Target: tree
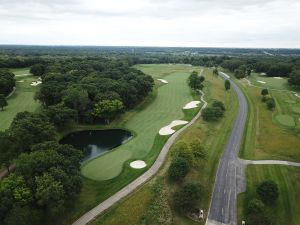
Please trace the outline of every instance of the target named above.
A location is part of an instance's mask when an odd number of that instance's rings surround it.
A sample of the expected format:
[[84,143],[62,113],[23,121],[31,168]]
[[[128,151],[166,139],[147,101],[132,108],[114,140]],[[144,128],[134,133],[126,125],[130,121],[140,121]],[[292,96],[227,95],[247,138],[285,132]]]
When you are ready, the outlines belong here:
[[44,112],[50,120],[55,126],[59,128],[63,128],[68,122],[77,120],[77,115],[76,111],[65,106],[61,104],[56,105],[50,106],[44,109]]
[[207,157],[207,153],[204,148],[201,144],[200,140],[199,139],[195,139],[195,140],[191,142],[190,147],[192,151],[195,158],[198,159],[206,159]]
[[36,182],[36,190],[35,197],[38,205],[41,206],[45,207],[47,211],[50,215],[54,216],[57,215],[64,210],[65,192],[62,184],[47,173],[44,173],[44,174],[35,178],[36,179],[35,184]]
[[175,158],[182,158],[186,160],[189,164],[194,164],[194,156],[193,152],[189,146],[184,142],[180,142],[175,145],[173,151],[172,149],[171,155]]
[[64,91],[64,95],[63,100],[65,105],[70,108],[78,111],[79,112],[85,111],[87,108],[89,101],[88,94],[86,90],[79,86],[70,86]]
[[189,77],[189,86],[194,90],[201,90],[203,88],[203,84],[201,83],[205,80],[203,78],[199,77],[199,76],[198,72],[194,71],[193,71]]
[[208,107],[203,110],[202,115],[202,116],[205,121],[216,121],[223,116],[225,111],[225,107],[223,103],[219,101],[214,101],[211,106]]
[[279,195],[279,192],[277,184],[273,181],[269,180],[265,181],[264,181],[257,187],[256,191],[260,199],[266,204],[271,204],[275,203]]
[[37,225],[41,223],[42,213],[40,210],[34,208],[27,205],[23,206],[24,205],[15,205],[8,214],[4,220],[6,225],[17,225],[15,224],[22,225]]
[[32,67],[31,65],[30,72],[31,73],[36,76],[40,76],[44,75],[46,68],[46,66],[42,64],[34,64]]
[[250,200],[247,206],[247,213],[250,214],[264,213],[264,207],[265,207],[263,202],[261,200],[257,199],[253,199],[251,200]]
[[5,97],[3,94],[0,94],[0,107],[3,112],[4,107],[8,105]]
[[0,166],[2,165],[6,167],[8,172],[10,172],[9,169],[10,166],[12,161],[16,155],[17,152],[14,140],[9,136],[7,131],[3,132],[0,131]]
[[267,107],[269,110],[273,110],[274,109],[276,105],[275,104],[275,100],[272,98],[270,98],[266,101]]
[[300,89],[300,69],[296,70],[293,70],[290,75],[288,81],[289,84],[294,87],[298,89]]
[[116,117],[118,113],[122,112],[123,108],[124,108],[123,103],[119,100],[104,100],[95,104],[93,114],[96,118],[97,117],[104,119],[109,123],[110,120]]
[[196,183],[186,183],[181,189],[174,193],[173,200],[174,198],[174,204],[178,209],[183,210],[193,210],[196,206],[197,202],[201,199],[202,190],[200,185]]
[[231,85],[229,80],[227,79],[226,78],[224,85],[226,90],[229,90]]
[[245,65],[242,65],[240,66],[236,69],[234,70],[234,74],[236,78],[240,79],[246,77],[246,70],[247,70]]
[[214,68],[213,71],[213,75],[218,76],[219,74],[219,72],[217,68]]
[[17,114],[12,123],[9,129],[9,133],[14,140],[18,147],[20,151],[29,151],[31,146],[34,144],[43,142],[44,141],[50,141],[55,139],[56,132],[54,126],[50,123],[48,118],[44,115],[35,113],[27,112],[22,112]]
[[261,94],[263,96],[265,96],[269,94],[268,89],[262,89]]
[[15,83],[14,74],[8,70],[6,69],[1,69],[0,67],[0,94],[7,96],[13,89],[15,85]]
[[172,161],[168,171],[170,179],[174,181],[177,181],[185,177],[189,171],[190,169],[190,167],[186,159],[180,158],[174,158]]

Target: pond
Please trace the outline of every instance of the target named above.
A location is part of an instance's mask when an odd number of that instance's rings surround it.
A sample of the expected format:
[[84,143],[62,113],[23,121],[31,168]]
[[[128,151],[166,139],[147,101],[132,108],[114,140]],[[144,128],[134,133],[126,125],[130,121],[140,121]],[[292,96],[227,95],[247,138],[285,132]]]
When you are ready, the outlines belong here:
[[62,138],[60,141],[61,144],[69,144],[78,149],[83,151],[85,155],[82,161],[83,162],[90,160],[106,152],[123,144],[132,138],[133,135],[128,131],[119,129],[113,129],[109,130],[91,130],[79,131],[71,133]]

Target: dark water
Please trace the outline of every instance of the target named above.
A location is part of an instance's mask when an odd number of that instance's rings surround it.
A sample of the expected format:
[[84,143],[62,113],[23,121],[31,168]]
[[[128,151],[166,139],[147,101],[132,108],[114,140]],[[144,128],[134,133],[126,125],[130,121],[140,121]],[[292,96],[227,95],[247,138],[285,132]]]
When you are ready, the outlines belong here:
[[60,144],[69,144],[80,150],[84,152],[85,156],[82,162],[89,160],[98,156],[114,148],[119,146],[127,141],[132,138],[132,134],[128,131],[119,129],[115,129],[111,130],[90,130],[74,132],[67,135],[60,140]]

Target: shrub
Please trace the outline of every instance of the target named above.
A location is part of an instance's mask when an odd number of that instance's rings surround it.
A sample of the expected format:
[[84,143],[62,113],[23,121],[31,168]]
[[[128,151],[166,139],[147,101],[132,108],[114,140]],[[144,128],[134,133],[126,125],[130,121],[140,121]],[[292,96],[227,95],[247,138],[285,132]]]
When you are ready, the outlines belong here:
[[205,121],[216,121],[223,116],[225,111],[225,107],[223,103],[219,101],[214,101],[212,105],[211,106],[204,109],[202,113],[202,116]]
[[168,171],[170,179],[174,181],[177,181],[185,177],[189,171],[190,169],[189,163],[188,163],[186,159],[180,158],[174,158],[173,161],[172,161]]
[[191,210],[196,207],[197,202],[201,199],[202,190],[200,185],[195,183],[186,183],[181,189],[176,192],[175,193],[173,198],[175,207],[176,207],[181,210]]
[[251,200],[250,200],[247,206],[247,211],[249,214],[256,213],[263,213],[264,211],[264,204],[261,200],[257,199],[253,199]]
[[267,107],[269,110],[273,110],[275,107],[275,100],[272,98],[270,98],[266,101]]
[[180,142],[176,144],[171,154],[173,157],[174,158],[181,158],[185,159],[188,163],[193,164],[194,164],[194,155],[192,149],[184,142]]
[[277,199],[279,195],[279,192],[278,187],[276,183],[270,180],[269,180],[261,183],[257,188],[257,190],[256,190],[259,197],[265,204],[273,204]]

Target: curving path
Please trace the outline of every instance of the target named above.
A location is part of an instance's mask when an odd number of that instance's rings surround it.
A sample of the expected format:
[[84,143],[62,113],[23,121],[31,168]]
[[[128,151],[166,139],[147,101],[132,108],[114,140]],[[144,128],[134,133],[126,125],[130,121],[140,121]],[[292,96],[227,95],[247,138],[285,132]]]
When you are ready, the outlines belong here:
[[102,213],[120,200],[125,197],[148,180],[155,175],[164,163],[171,146],[172,146],[180,134],[193,124],[194,124],[196,120],[200,117],[203,109],[207,106],[207,102],[204,99],[204,92],[200,91],[202,95],[201,100],[204,104],[197,114],[187,125],[183,127],[171,136],[165,144],[156,160],[152,166],[145,173],[129,184],[97,206],[85,214],[73,223],[73,225],[83,225],[88,223],[92,221],[96,217]]

